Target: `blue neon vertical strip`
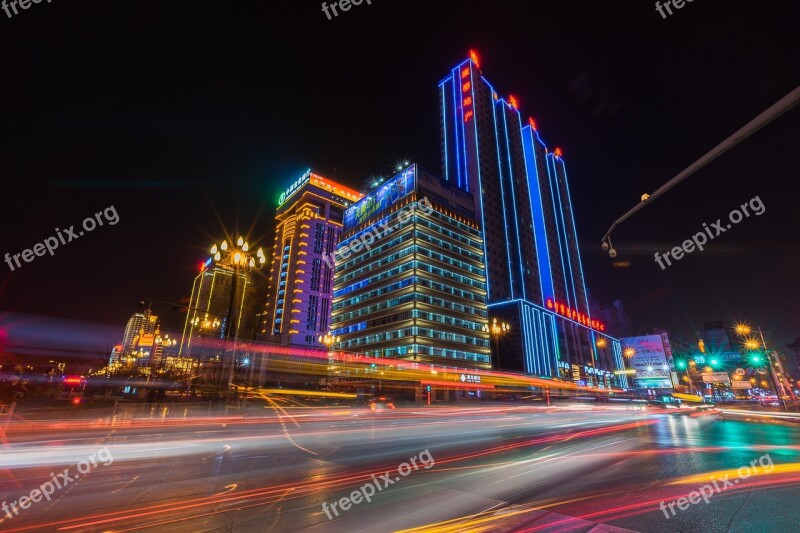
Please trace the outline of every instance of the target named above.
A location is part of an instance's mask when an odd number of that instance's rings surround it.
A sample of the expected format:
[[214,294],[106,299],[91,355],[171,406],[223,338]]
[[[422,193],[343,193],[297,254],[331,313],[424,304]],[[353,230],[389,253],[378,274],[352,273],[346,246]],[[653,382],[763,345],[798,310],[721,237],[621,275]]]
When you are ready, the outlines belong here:
[[459,187],[466,191],[469,191],[469,180],[468,157],[466,141],[465,116],[465,112],[463,106],[463,93],[462,84],[460,76],[460,65],[458,68],[458,92],[459,98],[458,100],[460,112],[461,144],[461,151],[463,155],[463,169],[462,180],[459,184]]
[[[560,160],[564,175],[564,187],[566,191],[570,214],[572,222],[574,245],[578,262],[578,266],[581,274],[581,284],[583,291],[583,300],[586,306],[586,314],[590,317],[590,311],[589,307],[584,274],[582,267],[582,263],[578,238],[576,225],[574,219],[574,213],[571,201],[571,197],[566,169],[563,159]],[[580,299],[578,299],[578,305],[580,305]]]
[[551,198],[553,205],[554,220],[556,223],[556,232],[559,249],[559,258],[562,268],[562,274],[564,278],[564,289],[567,300],[567,304],[569,305],[569,294],[568,285],[566,277],[566,269],[564,263],[564,253],[561,241],[561,225],[557,216],[558,210],[556,206],[556,199],[558,194],[557,183],[557,176],[555,176],[555,189],[554,186],[554,179],[555,169],[552,169],[551,162],[552,157],[551,154],[546,154],[546,165],[548,172],[548,178],[551,190]]
[[479,199],[480,207],[481,227],[484,256],[486,287],[487,296],[486,301],[487,303],[491,302],[490,273],[489,274],[488,255],[486,246],[485,223],[485,216],[483,202],[483,186],[480,157],[480,148],[478,136],[478,115],[474,110],[476,109],[475,84],[472,66],[470,62],[470,72],[471,92],[473,112],[473,128],[475,145],[475,152],[477,160],[478,184],[476,193]]
[[[612,347],[614,355],[615,362],[617,366],[617,370],[624,370],[624,364],[622,359],[622,355],[621,344],[619,340],[612,340]],[[626,389],[629,386],[627,376],[621,374],[621,382]]]
[[[577,295],[570,251],[569,236],[565,219],[564,213],[562,192],[558,182],[559,177],[557,164],[558,160],[554,155],[551,157],[557,189],[559,212],[561,220],[562,236],[564,243],[565,254],[569,276],[570,285],[572,289],[572,302],[568,304],[574,309],[578,307]],[[569,296],[567,301],[570,302]]]
[[513,297],[513,278],[511,277],[512,267],[510,261],[510,254],[508,234],[508,225],[506,217],[506,207],[503,183],[503,175],[500,152],[500,147],[498,137],[499,133],[496,114],[496,109],[497,105],[504,105],[506,104],[501,99],[497,102],[492,102],[492,108],[493,118],[498,169],[501,192],[501,200],[504,224],[504,238],[507,250],[507,261],[509,277],[509,286]]
[[534,145],[533,130],[529,125],[522,129],[523,151],[527,172],[531,211],[538,262],[540,286],[542,287],[542,301],[540,305],[544,305],[548,297],[555,299],[555,295],[547,235],[545,224],[543,207],[536,153]]
[[454,114],[453,131],[454,135],[455,157],[455,161],[457,173],[457,184],[460,188],[462,183],[461,168],[461,144],[459,134],[459,122],[457,98],[457,78],[454,71],[451,75],[452,79],[453,112]]
[[[506,154],[508,162],[508,171],[509,183],[514,209],[512,209],[513,221],[516,237],[516,243],[518,251],[518,256],[517,256],[519,272],[519,282],[522,287],[522,298],[527,299],[524,280],[524,270],[522,260],[522,254],[520,246],[519,223],[516,209],[518,206],[514,189],[514,176],[513,165],[511,159],[511,148],[507,123],[507,118],[508,108],[500,108],[504,111],[502,114],[503,118],[506,146]],[[515,293],[512,286],[512,298],[519,297]]]
[[444,146],[443,150],[444,154],[444,180],[450,182],[449,171],[449,166],[448,162],[449,156],[447,138],[448,137],[447,116],[445,90],[444,86],[440,84],[440,90],[442,98],[442,128],[444,140]]

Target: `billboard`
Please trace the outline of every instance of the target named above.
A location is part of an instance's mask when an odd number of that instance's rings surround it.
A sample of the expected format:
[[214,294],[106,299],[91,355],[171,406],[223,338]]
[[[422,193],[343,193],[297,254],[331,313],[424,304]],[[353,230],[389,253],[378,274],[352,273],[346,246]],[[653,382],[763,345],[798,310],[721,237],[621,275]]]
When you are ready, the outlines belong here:
[[369,218],[383,211],[415,190],[415,164],[407,168],[368,194],[355,204],[346,209],[344,216],[344,229],[348,230],[360,224]]
[[642,386],[661,388],[672,388],[671,370],[668,365],[667,356],[668,348],[664,346],[663,338],[660,334],[620,339],[623,346],[623,352],[631,347],[635,353],[627,362],[628,367],[636,369],[635,382],[642,382]]

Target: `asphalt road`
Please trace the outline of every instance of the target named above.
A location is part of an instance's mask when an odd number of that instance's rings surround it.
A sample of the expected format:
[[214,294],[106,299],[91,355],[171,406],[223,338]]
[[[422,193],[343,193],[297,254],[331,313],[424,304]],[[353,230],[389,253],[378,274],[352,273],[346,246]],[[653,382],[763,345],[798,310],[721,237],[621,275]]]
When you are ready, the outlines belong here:
[[[504,407],[461,407],[402,409],[386,414],[370,414],[362,410],[285,408],[276,404],[265,407],[263,417],[114,421],[108,419],[19,423],[8,427],[6,448],[0,447],[0,504],[7,503],[12,517],[0,509],[0,531],[214,531],[275,532],[292,531],[377,532],[407,530],[444,531],[796,531],[800,522],[800,425],[724,420],[712,413],[641,411],[618,406]],[[50,501],[19,502],[35,490],[51,491]],[[706,499],[692,493],[705,486]]]

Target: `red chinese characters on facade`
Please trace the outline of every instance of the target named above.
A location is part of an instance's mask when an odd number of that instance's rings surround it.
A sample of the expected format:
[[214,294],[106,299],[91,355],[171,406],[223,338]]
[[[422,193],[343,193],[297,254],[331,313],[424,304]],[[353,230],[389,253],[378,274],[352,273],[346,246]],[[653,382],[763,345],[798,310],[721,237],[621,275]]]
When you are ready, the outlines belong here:
[[553,300],[548,298],[546,301],[546,305],[548,309],[553,311],[556,313],[597,331],[604,332],[605,330],[605,325],[598,320],[592,319],[587,315],[562,303]]

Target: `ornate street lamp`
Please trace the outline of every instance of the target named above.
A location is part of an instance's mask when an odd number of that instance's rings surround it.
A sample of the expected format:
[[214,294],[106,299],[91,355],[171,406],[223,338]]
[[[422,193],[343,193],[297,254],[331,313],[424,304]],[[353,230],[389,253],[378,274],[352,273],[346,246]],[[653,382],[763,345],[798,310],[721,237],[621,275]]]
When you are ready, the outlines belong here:
[[334,344],[338,344],[340,341],[340,336],[334,336],[330,331],[324,335],[319,336],[318,341],[325,345],[328,351],[328,380],[330,384],[333,362],[331,354],[331,349]]
[[[219,245],[215,243],[210,250],[213,259],[218,266],[232,270],[233,274],[229,302],[225,324],[225,339],[233,339],[233,347],[227,381],[229,390],[232,386],[234,378],[236,355],[236,341],[238,334],[238,316],[235,325],[233,320],[236,297],[238,290],[239,275],[243,272],[247,274],[252,271],[261,269],[267,261],[263,249],[259,248],[255,255],[251,255],[249,244],[241,235],[236,242],[222,241]],[[244,299],[244,290],[241,298]]]
[[511,329],[509,324],[504,322],[498,323],[496,316],[490,325],[487,324],[482,327],[482,331],[489,333],[495,342],[495,353],[497,361],[497,368],[499,369],[500,364],[499,357],[499,338],[508,333]]

